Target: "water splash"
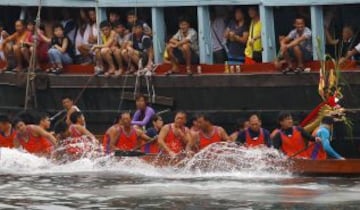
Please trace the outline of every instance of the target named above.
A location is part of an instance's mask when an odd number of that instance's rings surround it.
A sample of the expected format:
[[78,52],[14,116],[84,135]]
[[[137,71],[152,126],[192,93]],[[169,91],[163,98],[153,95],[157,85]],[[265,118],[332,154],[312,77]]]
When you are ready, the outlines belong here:
[[108,173],[126,175],[144,176],[149,177],[174,178],[219,177],[244,177],[279,177],[290,176],[286,169],[286,159],[275,150],[263,147],[249,149],[235,144],[223,143],[217,143],[209,146],[191,158],[186,158],[171,166],[165,166],[159,167],[156,163],[162,157],[156,157],[150,162],[142,158],[129,157],[123,158],[108,156],[99,157],[97,149],[86,151],[86,155],[82,154],[78,160],[72,161],[68,161],[62,164],[54,160],[36,156],[14,149],[2,148],[0,160],[0,174],[65,174],[92,173]]

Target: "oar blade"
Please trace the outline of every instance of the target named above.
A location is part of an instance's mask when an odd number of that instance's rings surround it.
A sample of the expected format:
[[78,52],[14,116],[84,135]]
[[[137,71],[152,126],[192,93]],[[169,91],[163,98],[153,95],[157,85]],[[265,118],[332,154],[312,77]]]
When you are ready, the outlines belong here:
[[115,151],[114,155],[117,157],[138,157],[145,156],[146,154],[146,153],[139,151],[128,151],[119,150]]

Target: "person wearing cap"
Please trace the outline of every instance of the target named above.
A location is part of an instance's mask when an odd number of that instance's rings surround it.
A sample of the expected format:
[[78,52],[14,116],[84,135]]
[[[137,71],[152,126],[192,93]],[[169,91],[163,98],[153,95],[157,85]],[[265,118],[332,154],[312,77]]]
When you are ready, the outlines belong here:
[[327,159],[327,155],[333,158],[338,159],[344,160],[345,158],[343,157],[335,151],[332,147],[330,143],[331,139],[331,130],[333,130],[334,119],[330,116],[326,116],[322,119],[320,127],[315,131],[316,137],[320,138],[321,140],[321,144],[316,142],[311,152],[311,159]]

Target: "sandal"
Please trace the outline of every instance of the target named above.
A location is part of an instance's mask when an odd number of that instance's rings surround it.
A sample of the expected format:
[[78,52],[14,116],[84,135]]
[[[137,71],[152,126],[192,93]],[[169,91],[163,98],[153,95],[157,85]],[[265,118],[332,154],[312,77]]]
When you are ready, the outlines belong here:
[[192,76],[193,74],[193,73],[190,66],[186,67],[186,72],[188,76]]
[[59,74],[63,72],[63,68],[62,67],[58,67],[56,68],[52,71],[53,73],[58,75]]
[[285,75],[290,72],[294,70],[290,67],[288,67],[284,69],[283,68],[282,73]]
[[52,67],[48,68],[44,71],[47,73],[51,73],[55,71],[56,70]]
[[96,66],[95,66],[94,70],[94,74],[97,75],[99,75],[103,73],[104,72],[102,67]]

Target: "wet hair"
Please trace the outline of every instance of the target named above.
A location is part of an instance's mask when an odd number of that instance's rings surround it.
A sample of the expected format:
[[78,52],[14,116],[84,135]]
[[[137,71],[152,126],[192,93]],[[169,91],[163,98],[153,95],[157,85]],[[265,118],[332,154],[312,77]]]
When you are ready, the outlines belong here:
[[64,31],[64,28],[62,24],[60,23],[56,23],[55,25],[54,23],[53,30],[54,32],[55,30],[60,28],[61,29]]
[[186,23],[190,24],[190,21],[188,17],[186,16],[182,16],[180,17],[179,17],[178,21],[179,23],[184,22],[188,22]]
[[32,25],[36,25],[36,24],[35,20],[29,19],[31,20],[27,20],[27,25],[31,24]]
[[136,15],[134,10],[131,10],[127,12],[127,16],[136,16]]
[[80,112],[77,111],[73,112],[70,116],[70,121],[74,124],[76,124],[78,120],[83,114]]
[[142,29],[143,29],[143,25],[142,22],[138,21],[137,21],[131,26],[134,27],[138,27]]
[[15,126],[21,122],[24,122],[25,124],[24,120],[18,117],[16,117],[12,122],[12,125],[15,127],[17,127]]
[[280,122],[289,117],[293,117],[292,116],[290,112],[280,112],[278,116],[278,122]]
[[111,25],[109,21],[105,20],[106,21],[102,21],[100,24],[100,28],[109,27],[111,27]]
[[154,115],[151,119],[152,122],[155,122],[161,119],[163,119],[158,115]]
[[44,112],[40,112],[42,113],[38,113],[36,119],[36,124],[40,124],[41,121],[44,120],[50,116],[46,113]]
[[96,12],[95,8],[89,8],[88,7],[87,12]]
[[248,10],[252,9],[256,11],[258,15],[259,13],[259,7],[257,6],[252,6],[248,7]]
[[212,118],[209,114],[202,113],[198,115],[197,119],[203,118],[204,120],[208,122],[213,123],[213,119]]
[[334,122],[334,118],[330,116],[325,116],[321,121],[322,124],[331,125],[332,125],[336,122]]
[[15,116],[15,118],[20,119],[26,124],[36,124],[38,115],[39,114],[33,111],[23,111],[19,113]]
[[182,114],[186,116],[187,115],[185,111],[179,110],[175,113],[175,116],[179,114]]
[[347,24],[343,26],[343,29],[347,28],[351,30],[353,33],[355,31],[353,26],[349,24]]
[[4,114],[0,114],[0,123],[6,123],[11,122],[9,117],[8,116]]
[[113,14],[118,15],[120,14],[118,12],[114,10],[110,10],[109,13],[109,15]]
[[20,22],[24,27],[26,24],[26,22],[24,20],[20,19],[19,19],[15,22]]
[[68,126],[66,122],[62,121],[60,121],[56,123],[54,128],[54,132],[57,134],[63,133],[67,131],[68,130]]
[[236,125],[235,130],[239,130],[239,126],[241,129],[244,129],[244,125],[247,120],[248,122],[248,120],[244,118],[240,118],[236,120]]

